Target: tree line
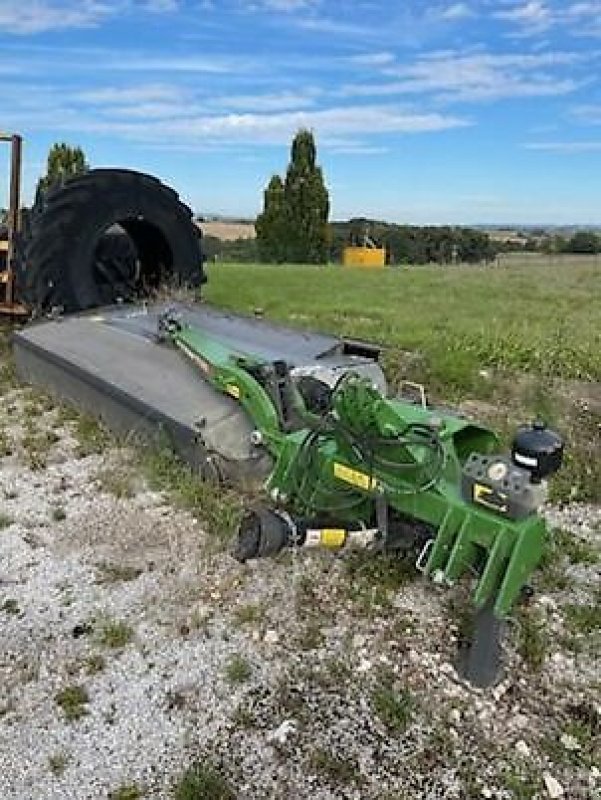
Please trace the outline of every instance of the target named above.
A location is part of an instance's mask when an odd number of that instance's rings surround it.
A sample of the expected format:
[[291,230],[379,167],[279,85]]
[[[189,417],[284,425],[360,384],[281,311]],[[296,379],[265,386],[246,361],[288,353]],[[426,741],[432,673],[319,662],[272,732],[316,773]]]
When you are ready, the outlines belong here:
[[[241,262],[316,263],[341,262],[344,248],[351,242],[362,239],[366,231],[377,245],[386,249],[387,262],[394,265],[432,263],[451,264],[456,262],[477,263],[493,261],[501,252],[538,252],[546,254],[601,254],[601,235],[589,230],[580,230],[568,235],[540,230],[532,230],[507,242],[493,240],[485,231],[457,226],[409,226],[359,218],[344,222],[329,222],[330,200],[322,169],[317,162],[317,150],[313,134],[307,130],[299,130],[292,142],[289,163],[284,176],[273,175],[265,188],[262,211],[256,221],[256,240],[244,239],[226,242],[211,236],[204,236],[204,250],[208,260],[218,259]],[[49,150],[46,173],[37,184],[36,201],[40,202],[49,188],[90,169],[82,149],[58,142]]]

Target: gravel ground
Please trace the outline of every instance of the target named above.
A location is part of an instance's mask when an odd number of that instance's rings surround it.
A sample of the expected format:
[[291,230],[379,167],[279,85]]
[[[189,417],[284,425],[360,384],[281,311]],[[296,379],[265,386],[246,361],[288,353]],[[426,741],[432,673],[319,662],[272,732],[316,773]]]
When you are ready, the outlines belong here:
[[[131,466],[131,454],[114,448],[82,457],[73,423],[25,390],[6,393],[0,427],[0,794],[2,800],[170,798],[183,771],[194,762],[214,765],[241,798],[284,798],[396,800],[403,798],[600,798],[599,760],[601,716],[598,621],[587,616],[599,602],[601,508],[582,505],[547,509],[550,524],[566,532],[559,540],[565,550],[537,580],[539,592],[510,628],[506,679],[492,691],[482,692],[465,685],[453,669],[466,587],[444,591],[411,576],[390,561],[298,554],[242,567],[221,551],[189,514],[171,507],[165,495],[150,491]],[[106,475],[117,476],[124,465],[135,477],[124,498],[107,489]]]

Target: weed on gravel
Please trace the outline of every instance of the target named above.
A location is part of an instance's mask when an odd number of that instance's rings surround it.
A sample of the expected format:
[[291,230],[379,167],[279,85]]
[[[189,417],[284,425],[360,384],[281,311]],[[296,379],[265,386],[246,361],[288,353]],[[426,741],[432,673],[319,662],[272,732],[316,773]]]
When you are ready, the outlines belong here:
[[142,463],[144,471],[153,489],[166,492],[175,505],[188,510],[205,524],[210,532],[222,542],[229,541],[239,521],[242,509],[242,498],[240,492],[233,492],[200,480],[199,475],[186,465],[172,452],[166,449],[155,450],[149,449],[144,452]]
[[12,439],[4,428],[0,427],[0,458],[9,456],[13,453],[13,448]]
[[142,574],[143,570],[135,566],[124,564],[118,564],[110,562],[100,562],[96,567],[98,574],[96,580],[96,584],[103,585],[124,582],[130,582],[136,579]]
[[113,440],[110,434],[107,430],[97,419],[90,415],[86,414],[78,414],[75,419],[74,434],[78,442],[76,449],[76,453],[79,458],[84,458],[89,456],[103,453],[112,442]]
[[133,629],[126,623],[122,621],[111,620],[107,620],[101,623],[99,634],[99,643],[111,649],[122,649],[133,640],[134,634]]
[[88,714],[87,706],[89,702],[89,696],[87,691],[84,687],[77,685],[72,685],[66,687],[55,695],[56,704],[60,707],[68,721],[75,721]]
[[101,491],[112,495],[118,499],[132,499],[135,495],[138,482],[137,477],[133,468],[127,465],[119,465],[121,466],[101,470],[96,476]]
[[51,517],[54,522],[61,522],[67,519],[67,514],[65,508],[61,506],[58,506],[53,509],[51,513]]
[[266,609],[264,603],[248,603],[239,605],[234,608],[232,614],[234,624],[239,627],[249,624],[256,624],[262,621],[264,617]]
[[541,670],[546,660],[548,648],[548,633],[546,623],[539,609],[529,606],[525,606],[520,609],[517,616],[519,628],[518,650],[528,668],[535,673]]
[[174,800],[236,800],[236,794],[228,782],[213,766],[199,762],[194,764],[187,769],[180,779],[174,791]]
[[65,772],[68,764],[68,755],[64,752],[58,752],[48,757],[48,765],[50,770],[54,776],[59,777]]
[[3,512],[0,512],[0,531],[4,530],[12,525],[14,521],[13,517]]
[[106,666],[106,660],[102,654],[92,654],[85,659],[84,664],[84,668],[87,674],[91,676],[95,675],[103,671]]
[[250,664],[247,659],[237,653],[230,660],[226,666],[225,673],[225,678],[228,683],[232,685],[244,683],[251,677],[252,669]]
[[134,784],[125,785],[109,792],[108,796],[108,800],[140,800],[143,796],[142,792],[139,787]]
[[20,608],[16,599],[8,598],[3,601],[0,609],[5,613],[10,616],[18,616],[21,612]]
[[317,748],[309,755],[308,765],[310,769],[316,773],[330,785],[344,785],[356,783],[360,781],[361,777],[360,769],[356,760],[352,759],[343,758],[323,748]]
[[410,691],[406,687],[397,688],[394,676],[383,675],[380,685],[374,688],[371,699],[374,711],[389,732],[396,734],[403,733],[411,723],[415,707],[415,703]]
[[568,628],[573,634],[592,635],[601,631],[601,589],[597,589],[591,601],[590,605],[578,604],[569,604],[563,608]]

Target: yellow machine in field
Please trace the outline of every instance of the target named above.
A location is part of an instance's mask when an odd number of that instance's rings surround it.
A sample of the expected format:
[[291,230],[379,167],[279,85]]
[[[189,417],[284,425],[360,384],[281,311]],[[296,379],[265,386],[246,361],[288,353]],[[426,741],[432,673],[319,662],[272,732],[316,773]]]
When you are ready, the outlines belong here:
[[378,246],[370,236],[368,227],[359,235],[353,233],[350,243],[343,249],[343,265],[347,267],[372,269],[384,268],[387,263],[387,253],[385,248]]

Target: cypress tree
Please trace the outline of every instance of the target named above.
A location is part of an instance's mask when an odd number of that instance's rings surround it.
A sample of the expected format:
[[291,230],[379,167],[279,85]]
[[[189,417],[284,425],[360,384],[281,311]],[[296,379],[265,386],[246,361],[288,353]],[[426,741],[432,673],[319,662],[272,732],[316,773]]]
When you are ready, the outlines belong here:
[[294,138],[291,149],[291,159],[287,171],[284,189],[287,220],[288,248],[287,256],[289,261],[300,263],[324,263],[327,259],[329,238],[328,233],[329,199],[321,168],[316,163],[316,148],[313,134],[307,130],[300,130]]
[[56,143],[51,148],[48,155],[46,175],[39,179],[36,191],[36,200],[53,186],[60,185],[70,177],[86,172],[89,168],[83,150],[79,147],[72,147],[64,143]]
[[259,215],[256,221],[256,230],[258,250],[261,261],[280,263],[286,260],[286,216],[284,194],[284,185],[279,175],[273,175],[264,193],[264,208],[263,213]]
[[316,148],[313,134],[307,130],[299,130],[292,143],[290,160],[284,183],[278,175],[272,178],[264,194],[264,210],[257,220],[257,237],[260,257],[266,261],[306,263],[323,263],[327,261],[329,246],[329,197],[321,169],[316,162]]

